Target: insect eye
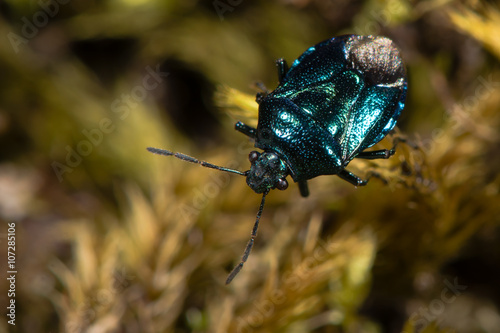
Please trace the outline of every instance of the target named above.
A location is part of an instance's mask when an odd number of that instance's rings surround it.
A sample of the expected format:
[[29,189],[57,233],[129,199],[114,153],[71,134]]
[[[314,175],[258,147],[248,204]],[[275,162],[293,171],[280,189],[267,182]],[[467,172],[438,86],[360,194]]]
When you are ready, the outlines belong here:
[[276,188],[280,190],[286,190],[288,187],[288,183],[286,179],[279,179],[278,183],[276,184]]
[[256,151],[251,151],[249,154],[249,160],[251,163],[255,161],[259,158],[260,154]]

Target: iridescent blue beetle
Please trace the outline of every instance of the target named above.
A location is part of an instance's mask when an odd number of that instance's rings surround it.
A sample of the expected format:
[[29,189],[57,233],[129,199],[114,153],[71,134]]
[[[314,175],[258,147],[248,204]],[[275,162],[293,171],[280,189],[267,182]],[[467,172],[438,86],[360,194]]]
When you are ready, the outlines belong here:
[[405,103],[407,84],[405,68],[399,51],[392,41],[386,37],[347,35],[329,39],[309,48],[289,67],[284,59],[277,60],[279,85],[273,92],[258,93],[259,112],[257,129],[239,122],[235,124],[235,129],[255,140],[255,147],[262,149],[262,153],[253,150],[249,155],[250,170],[243,172],[214,165],[183,154],[155,148],[147,148],[150,152],[168,156],[172,155],[180,159],[207,167],[246,176],[247,185],[257,193],[263,194],[251,236],[240,262],[228,276],[226,283],[230,283],[246,262],[253,245],[267,193],[272,189],[285,190],[288,186],[286,178],[289,174],[298,185],[301,195],[305,197],[309,194],[307,180],[322,175],[336,175],[356,186],[366,185],[366,181],[344,169],[353,158],[375,159],[388,158],[394,154],[394,150],[364,151],[380,141],[393,129]]

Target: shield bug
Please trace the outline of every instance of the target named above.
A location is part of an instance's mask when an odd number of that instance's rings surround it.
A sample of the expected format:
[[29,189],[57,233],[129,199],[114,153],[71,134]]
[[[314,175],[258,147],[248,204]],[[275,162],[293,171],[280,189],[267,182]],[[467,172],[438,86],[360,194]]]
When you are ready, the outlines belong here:
[[156,148],[147,148],[150,152],[161,155],[171,156],[202,166],[245,176],[248,186],[262,197],[251,235],[240,262],[227,277],[226,284],[230,283],[242,268],[250,253],[255,239],[266,196],[271,189],[285,190],[288,186],[286,178],[290,176],[298,184],[301,195],[305,197],[309,194],[307,180],[322,175],[336,175],[356,186],[364,186],[368,182],[345,169],[353,158],[373,159],[388,158],[394,154],[394,149],[364,151],[379,142],[393,129],[404,106],[407,88],[406,72],[400,52],[390,39],[380,36],[346,35],[329,39],[307,49],[289,68],[284,58],[277,61],[279,84],[275,91],[257,94],[256,100],[259,105],[258,124],[256,129],[241,122],[236,123],[235,129],[255,140],[255,146],[264,152],[253,151],[249,154],[250,170],[244,172],[219,166],[182,154]]

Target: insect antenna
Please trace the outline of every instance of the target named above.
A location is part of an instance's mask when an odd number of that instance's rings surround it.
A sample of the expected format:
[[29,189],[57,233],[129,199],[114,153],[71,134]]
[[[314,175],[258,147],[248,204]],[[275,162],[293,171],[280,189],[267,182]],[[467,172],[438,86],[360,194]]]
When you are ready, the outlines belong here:
[[238,265],[236,265],[228,276],[225,283],[229,284],[240,271],[243,267],[244,264],[247,260],[251,251],[256,237],[260,219],[264,206],[265,202],[265,198],[269,191],[264,192],[262,198],[260,206],[258,212],[256,216],[256,220],[252,230],[251,237],[246,247],[240,262]]
[[175,153],[167,150],[156,148],[151,147],[147,147],[148,151],[155,154],[167,156],[173,156],[184,161],[192,163],[200,164],[201,166],[218,170],[237,174],[241,175],[246,176],[248,172],[243,172],[236,170],[212,164],[181,153],[175,152]]

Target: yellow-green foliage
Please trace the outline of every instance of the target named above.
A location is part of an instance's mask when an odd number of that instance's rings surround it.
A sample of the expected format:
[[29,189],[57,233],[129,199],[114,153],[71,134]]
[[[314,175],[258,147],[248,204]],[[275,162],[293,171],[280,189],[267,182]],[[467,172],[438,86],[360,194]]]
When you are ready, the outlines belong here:
[[[235,1],[221,21],[211,1],[114,1],[90,2],[74,0],[63,5],[34,36],[13,47],[11,32],[22,37],[23,16],[30,20],[41,8],[33,1],[5,1],[9,10],[0,21],[0,41],[0,134],[3,138],[0,171],[0,218],[4,223],[17,221],[17,328],[26,332],[458,332],[499,332],[500,318],[497,280],[483,272],[498,265],[500,234],[499,165],[500,129],[500,16],[498,8],[471,1],[368,1],[363,3],[342,1]],[[271,90],[277,80],[273,60],[284,55],[290,62],[310,46],[326,38],[346,33],[386,34],[400,44],[408,66],[409,80],[408,102],[398,129],[374,148],[396,148],[396,155],[388,160],[354,160],[348,169],[371,180],[367,187],[356,188],[332,175],[310,180],[311,196],[303,199],[294,184],[285,192],[273,191],[268,195],[255,245],[246,266],[229,286],[223,285],[228,272],[238,261],[249,238],[261,197],[247,188],[245,179],[146,152],[147,145],[175,150],[218,164],[246,170],[252,142],[232,129],[236,120],[256,125],[255,80],[262,80]],[[219,139],[199,147],[171,122],[164,99],[170,76],[139,101],[117,111],[115,102],[144,84],[144,77],[167,59],[177,59],[218,87],[209,96],[218,109]],[[134,54],[114,80],[106,82],[74,53],[73,43],[103,39],[134,39]],[[102,135],[89,154],[57,176],[53,166],[67,165],[68,146],[76,150],[86,138],[84,132],[98,129]],[[459,264],[471,258],[487,268],[474,274],[464,274],[471,266]],[[4,317],[0,322],[0,331],[13,330]],[[0,282],[3,298],[8,286],[5,278]]]

